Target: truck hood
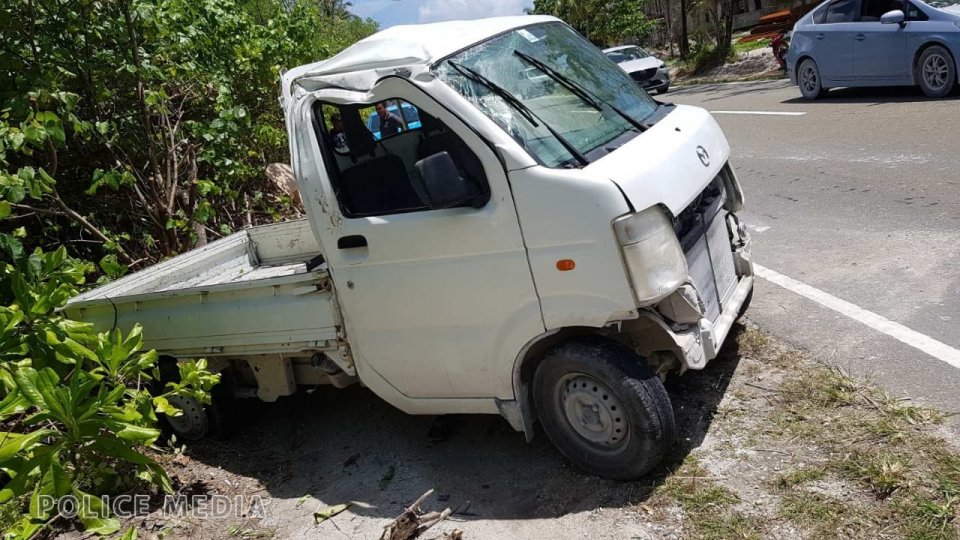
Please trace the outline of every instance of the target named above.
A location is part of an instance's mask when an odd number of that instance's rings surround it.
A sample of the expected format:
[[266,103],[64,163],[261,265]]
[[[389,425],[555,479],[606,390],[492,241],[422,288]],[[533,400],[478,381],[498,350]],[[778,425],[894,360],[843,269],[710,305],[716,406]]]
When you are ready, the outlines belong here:
[[584,171],[610,179],[618,186],[634,209],[638,211],[659,204],[666,206],[675,216],[693,201],[719,172],[728,159],[730,151],[729,144],[715,120],[707,111],[696,107],[677,105],[675,109],[646,131],[613,152],[587,166]]

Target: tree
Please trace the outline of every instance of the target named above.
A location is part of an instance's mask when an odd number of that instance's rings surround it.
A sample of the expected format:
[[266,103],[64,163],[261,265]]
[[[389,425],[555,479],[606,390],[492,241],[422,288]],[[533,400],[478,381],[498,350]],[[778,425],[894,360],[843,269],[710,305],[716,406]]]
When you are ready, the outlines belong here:
[[628,40],[642,40],[655,28],[657,23],[646,16],[646,0],[535,0],[531,13],[553,15],[564,20],[594,43],[604,46],[618,44]]
[[281,111],[275,98],[281,69],[330,56],[377,29],[374,22],[361,20],[346,11],[347,3],[323,0],[249,0],[239,5],[230,0],[11,0],[0,7],[0,110],[17,134],[13,143],[22,144],[42,133],[51,133],[43,145],[30,145],[33,152],[0,159],[6,175],[28,166],[60,180],[36,201],[14,203],[15,219],[34,224],[37,235],[25,240],[31,246],[70,245],[75,254],[97,261],[108,255],[122,264],[109,266],[116,274],[180,252],[253,223],[277,219],[290,208],[290,199],[270,186],[263,174],[267,163],[287,160],[287,147]]
[[353,6],[352,2],[343,0],[318,0],[318,7],[322,16],[329,18],[349,18],[353,16],[349,11],[349,7]]

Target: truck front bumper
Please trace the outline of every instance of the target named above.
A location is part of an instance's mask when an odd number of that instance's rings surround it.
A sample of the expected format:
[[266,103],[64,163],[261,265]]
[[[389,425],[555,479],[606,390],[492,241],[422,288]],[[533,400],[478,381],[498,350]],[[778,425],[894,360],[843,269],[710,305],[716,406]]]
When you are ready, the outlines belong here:
[[708,361],[716,358],[732,327],[741,314],[754,286],[754,275],[751,257],[751,238],[735,214],[721,212],[699,243],[701,252],[697,252],[697,246],[688,251],[692,279],[703,313],[694,324],[680,325],[672,323],[668,327],[682,354],[682,369],[702,369]]
[[750,250],[752,240],[734,212],[721,211],[704,230],[684,244],[690,270],[689,281],[651,309],[643,310],[639,319],[624,324],[626,333],[633,336],[638,353],[660,365],[663,372],[675,370],[682,372],[688,369],[703,369],[710,360],[716,358],[732,327],[742,313],[754,287],[754,273]]

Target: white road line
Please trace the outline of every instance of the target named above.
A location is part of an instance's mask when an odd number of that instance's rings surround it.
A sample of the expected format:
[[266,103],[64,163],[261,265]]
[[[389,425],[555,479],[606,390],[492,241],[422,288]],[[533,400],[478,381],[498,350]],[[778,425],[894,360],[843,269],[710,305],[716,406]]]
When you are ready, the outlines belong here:
[[738,111],[735,110],[731,111],[711,111],[712,114],[748,115],[785,116],[801,116],[807,114],[806,112],[769,111]]
[[844,315],[952,366],[960,370],[960,350],[920,333],[900,324],[808,285],[757,264],[754,267],[756,275],[770,282],[816,302],[825,307]]

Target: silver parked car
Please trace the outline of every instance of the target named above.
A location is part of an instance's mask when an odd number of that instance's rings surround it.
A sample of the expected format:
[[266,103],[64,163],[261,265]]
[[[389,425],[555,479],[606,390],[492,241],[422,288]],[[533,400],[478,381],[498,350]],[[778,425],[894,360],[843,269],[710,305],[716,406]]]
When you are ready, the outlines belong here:
[[625,45],[602,50],[605,55],[616,63],[646,90],[660,94],[668,92],[670,83],[669,70],[665,63],[640,47],[632,45]]
[[928,97],[943,97],[950,93],[957,84],[957,60],[960,56],[960,14],[935,8],[919,0],[828,0],[796,22],[787,59],[787,69],[791,82],[798,85],[803,96],[808,99],[822,97],[831,87],[880,86],[919,86]]

